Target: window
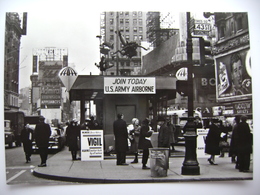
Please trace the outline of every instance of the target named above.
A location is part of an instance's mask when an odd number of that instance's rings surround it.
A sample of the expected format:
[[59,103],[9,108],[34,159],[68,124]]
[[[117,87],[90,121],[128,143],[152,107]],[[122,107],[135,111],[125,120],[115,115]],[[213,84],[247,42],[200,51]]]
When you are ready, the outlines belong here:
[[137,31],[137,27],[134,27],[133,30],[134,33],[138,32]]
[[143,25],[143,23],[142,19],[139,19],[138,21],[139,25]]
[[136,35],[134,35],[134,41],[138,40],[138,36]]
[[143,40],[143,36],[141,35],[139,35],[139,39],[140,41]]
[[140,17],[142,17],[142,12],[140,10],[138,13],[139,18]]
[[137,19],[133,19],[133,25],[137,25]]
[[129,27],[125,27],[125,31],[128,32],[129,32]]
[[136,17],[137,16],[137,12],[135,10],[133,13],[133,17]]
[[139,33],[143,33],[143,28],[141,27],[139,27]]
[[125,12],[125,16],[128,17],[129,17],[129,12]]
[[109,21],[110,21],[110,25],[113,25],[114,23],[114,19],[111,18]]
[[122,32],[124,31],[124,27],[121,26],[120,29],[121,33]]
[[114,35],[110,35],[110,41],[113,41],[114,39]]
[[110,32],[114,32],[114,27],[111,26],[110,28]]
[[129,25],[129,19],[125,19],[125,24]]
[[114,12],[110,12],[110,16],[113,16],[114,14]]
[[123,25],[124,23],[124,19],[120,19],[120,24]]
[[128,35],[125,36],[125,37],[128,42],[130,40],[130,36]]

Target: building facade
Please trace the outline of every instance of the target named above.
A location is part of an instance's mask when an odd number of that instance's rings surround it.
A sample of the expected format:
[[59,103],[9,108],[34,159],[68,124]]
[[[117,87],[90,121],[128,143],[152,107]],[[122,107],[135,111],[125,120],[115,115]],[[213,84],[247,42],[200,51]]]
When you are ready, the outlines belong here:
[[226,12],[224,13],[206,13],[206,16],[213,14],[215,18],[216,32],[216,42],[213,49],[213,53],[215,58],[216,86],[216,98],[219,106],[217,111],[221,114],[227,116],[243,115],[248,115],[249,118],[252,118],[252,110],[253,106],[252,101],[252,77],[251,79],[252,71],[251,66],[250,43],[248,23],[248,14],[245,12],[240,12],[230,13]]
[[[112,50],[111,48],[110,54],[112,54],[119,50],[123,49],[123,45],[119,37],[117,32],[120,31],[125,41],[129,42],[133,41],[140,45],[144,41],[146,41],[146,13],[141,11],[125,12],[105,12],[101,13],[100,39],[101,43],[108,43],[112,45]],[[114,65],[114,66],[106,70],[105,75],[136,75],[140,74],[141,66],[141,48],[137,48],[137,55],[132,57],[130,60],[127,56],[123,56],[119,53],[113,57],[109,54],[108,59],[110,64]]]
[[46,118],[46,122],[51,123],[56,122],[67,121],[70,117],[68,115],[70,107],[69,106],[69,102],[65,94],[65,89],[58,75],[62,68],[68,66],[68,52],[66,48],[61,48],[48,47],[40,49],[34,49],[33,56],[33,63],[31,79],[31,93],[32,115],[42,115]]
[[18,111],[19,107],[18,101],[19,97],[19,78],[20,60],[19,55],[20,57],[20,47],[21,39],[22,35],[26,35],[27,21],[27,13],[23,13],[23,17],[17,13],[13,12],[7,12],[6,15],[5,34],[5,38],[4,71],[4,109],[9,110]]

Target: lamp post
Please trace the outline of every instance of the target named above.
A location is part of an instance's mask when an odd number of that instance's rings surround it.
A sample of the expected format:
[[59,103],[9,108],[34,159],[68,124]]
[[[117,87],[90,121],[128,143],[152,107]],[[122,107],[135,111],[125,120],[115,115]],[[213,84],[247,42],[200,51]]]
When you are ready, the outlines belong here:
[[187,22],[187,50],[188,72],[188,119],[187,123],[185,127],[185,131],[184,135],[185,139],[185,157],[182,168],[182,175],[199,175],[200,173],[200,168],[197,160],[196,147],[197,143],[196,142],[197,137],[196,130],[196,126],[194,122],[193,107],[193,84],[192,75],[193,71],[192,52],[193,54],[192,45],[192,38],[190,30],[190,12],[186,12]]

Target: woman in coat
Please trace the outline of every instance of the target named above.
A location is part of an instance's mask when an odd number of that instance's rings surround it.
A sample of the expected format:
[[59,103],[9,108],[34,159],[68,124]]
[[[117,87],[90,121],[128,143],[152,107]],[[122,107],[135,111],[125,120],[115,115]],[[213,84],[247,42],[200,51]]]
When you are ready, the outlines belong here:
[[75,119],[71,121],[66,130],[66,139],[69,149],[70,152],[71,150],[72,160],[77,160],[77,152],[79,149],[78,145],[78,141],[80,136],[80,127]]
[[138,163],[138,145],[139,141],[140,129],[141,128],[139,124],[139,120],[137,118],[133,118],[132,120],[132,124],[127,127],[129,131],[129,137],[131,144],[130,151],[134,153],[135,157],[134,161],[130,162],[133,163]]
[[219,155],[220,153],[220,149],[219,144],[221,137],[220,138],[221,131],[219,127],[213,122],[215,121],[211,121],[210,128],[209,126],[209,131],[206,138],[205,142],[206,144],[205,149],[205,153],[209,154],[211,155],[209,159],[208,160],[211,165],[218,165],[216,164],[215,163],[215,155]]
[[149,154],[149,148],[152,148],[152,145],[150,140],[149,139],[153,132],[149,127],[149,119],[144,119],[141,125],[139,141],[138,149],[142,149],[143,150],[142,163],[142,169],[150,169],[150,168],[146,166],[148,160]]

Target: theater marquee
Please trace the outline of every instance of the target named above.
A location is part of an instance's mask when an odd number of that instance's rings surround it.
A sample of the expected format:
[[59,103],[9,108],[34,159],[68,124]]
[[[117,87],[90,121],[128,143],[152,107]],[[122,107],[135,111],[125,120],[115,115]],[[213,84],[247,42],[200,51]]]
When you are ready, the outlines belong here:
[[104,94],[155,94],[156,92],[156,84],[155,77],[105,77],[104,80]]

